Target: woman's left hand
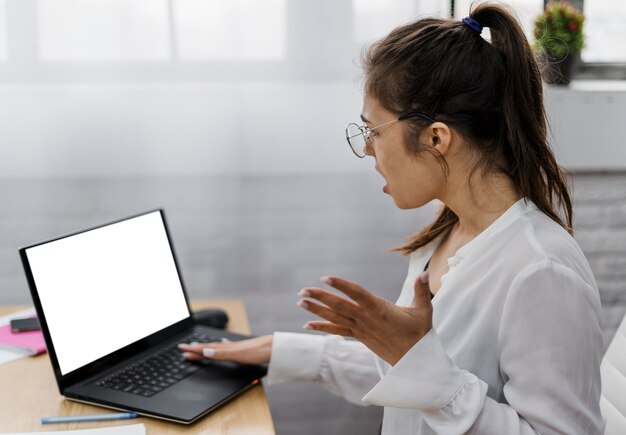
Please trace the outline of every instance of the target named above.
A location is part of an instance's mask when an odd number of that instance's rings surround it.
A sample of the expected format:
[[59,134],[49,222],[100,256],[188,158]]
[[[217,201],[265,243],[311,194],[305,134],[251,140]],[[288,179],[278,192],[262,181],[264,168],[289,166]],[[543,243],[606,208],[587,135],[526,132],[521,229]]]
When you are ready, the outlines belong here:
[[[428,274],[425,272],[416,279],[414,286],[415,296],[413,304],[408,307],[401,307],[371,293],[357,284],[332,276],[322,278],[323,282],[347,295],[350,299],[342,297],[320,288],[304,288],[298,294],[304,298],[298,302],[299,306],[327,320],[328,321],[311,321],[304,325],[305,329],[321,331],[357,339],[388,363],[394,366],[432,327],[432,306],[428,284]],[[313,302],[312,299],[322,303]]]

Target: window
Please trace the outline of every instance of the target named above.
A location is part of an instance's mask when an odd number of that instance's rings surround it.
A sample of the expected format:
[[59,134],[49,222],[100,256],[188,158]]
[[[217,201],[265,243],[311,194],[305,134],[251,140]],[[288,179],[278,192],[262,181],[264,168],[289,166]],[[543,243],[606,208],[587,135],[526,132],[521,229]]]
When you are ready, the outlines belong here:
[[353,38],[358,44],[370,43],[386,35],[391,29],[416,19],[420,16],[449,16],[449,0],[425,0],[421,1],[409,0],[398,0],[391,2],[384,0],[353,0]]
[[586,45],[581,54],[583,62],[604,63],[626,63],[626,3],[621,0],[587,0],[584,4],[584,11],[586,18],[585,23]]
[[46,61],[161,61],[169,59],[171,55],[169,12],[167,0],[59,0],[51,1],[41,0],[37,6],[40,58]]
[[178,57],[183,60],[283,60],[287,55],[286,38],[287,9],[285,0],[174,0],[174,25],[176,34]]
[[286,57],[286,44],[287,0],[266,0],[262,2],[251,0],[57,0],[53,2],[42,0],[38,2],[39,46],[41,59],[47,61],[165,61],[174,58],[197,61],[246,60],[280,60]]

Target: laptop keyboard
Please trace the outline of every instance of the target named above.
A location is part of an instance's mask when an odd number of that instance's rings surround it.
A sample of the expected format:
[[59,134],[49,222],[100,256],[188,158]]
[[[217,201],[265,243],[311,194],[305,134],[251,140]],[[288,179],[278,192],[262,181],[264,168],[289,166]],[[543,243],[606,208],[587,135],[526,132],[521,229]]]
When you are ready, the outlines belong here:
[[[183,359],[182,354],[176,344],[120,370],[96,382],[98,386],[148,397],[152,396],[182,380],[200,368],[200,366]],[[186,343],[197,342],[202,343],[219,341],[220,339],[200,333],[193,333],[179,341]]]

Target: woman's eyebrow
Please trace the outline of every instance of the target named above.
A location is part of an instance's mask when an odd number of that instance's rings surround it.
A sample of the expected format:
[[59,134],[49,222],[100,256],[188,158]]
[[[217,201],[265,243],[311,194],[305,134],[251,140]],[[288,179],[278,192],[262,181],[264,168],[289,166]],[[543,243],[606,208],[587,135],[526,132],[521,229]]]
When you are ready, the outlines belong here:
[[364,115],[362,114],[361,113],[360,117],[362,121],[366,123],[370,123],[370,121],[366,119]]

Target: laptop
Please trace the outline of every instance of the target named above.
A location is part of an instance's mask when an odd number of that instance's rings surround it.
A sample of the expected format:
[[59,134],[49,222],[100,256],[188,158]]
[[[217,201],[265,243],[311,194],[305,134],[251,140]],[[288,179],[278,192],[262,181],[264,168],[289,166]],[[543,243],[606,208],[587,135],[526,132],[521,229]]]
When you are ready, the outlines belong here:
[[229,340],[239,340],[247,337],[200,325],[194,323],[163,210],[158,209],[145,213],[22,248],[19,251],[60,393],[68,399],[185,424],[190,424],[258,383],[266,373],[265,366],[206,361],[195,363],[185,361],[176,346],[181,342]]

